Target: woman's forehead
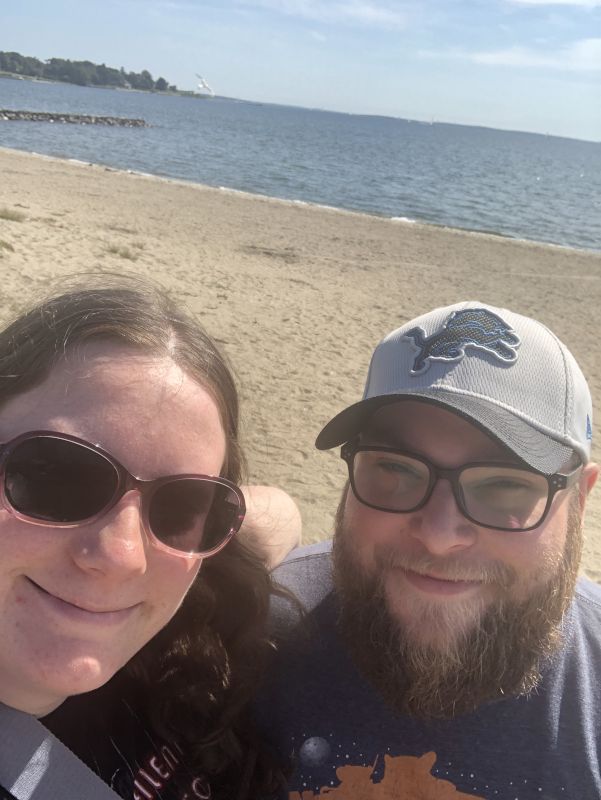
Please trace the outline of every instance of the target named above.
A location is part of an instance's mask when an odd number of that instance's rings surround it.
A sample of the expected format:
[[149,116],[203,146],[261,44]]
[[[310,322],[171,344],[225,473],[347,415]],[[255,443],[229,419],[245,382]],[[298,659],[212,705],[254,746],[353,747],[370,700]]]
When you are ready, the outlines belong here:
[[[152,356],[124,347],[108,344],[83,347],[68,353],[54,364],[45,378],[38,384],[14,398],[22,413],[31,412],[35,410],[53,412],[71,408],[83,401],[94,404],[126,403],[130,395],[139,400],[159,399],[177,395],[184,385],[191,382],[179,367],[169,358]],[[10,399],[0,412],[0,418],[11,403]]]
[[212,471],[219,471],[225,455],[225,437],[219,411],[213,397],[169,358],[157,358],[122,347],[106,345],[100,348],[81,349],[60,360],[42,383],[5,403],[0,412],[0,439],[6,441],[26,431],[44,429],[70,433],[102,446],[132,468],[140,469],[142,465],[127,464],[131,452],[150,464],[154,461],[155,449],[161,472],[166,471],[165,458],[170,462],[169,471],[202,471],[194,455],[216,455],[216,463],[210,466]]

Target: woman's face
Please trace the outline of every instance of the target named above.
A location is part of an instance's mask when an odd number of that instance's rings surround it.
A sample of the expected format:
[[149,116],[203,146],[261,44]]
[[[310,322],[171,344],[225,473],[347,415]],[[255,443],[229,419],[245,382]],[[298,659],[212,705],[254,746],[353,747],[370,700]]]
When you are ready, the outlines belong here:
[[[50,528],[18,520],[2,507],[0,512],[0,702],[40,716],[50,711],[70,695],[90,691],[106,682],[172,618],[199,570],[200,561],[160,550],[149,542],[140,524],[140,495],[130,490],[102,519],[70,529]],[[149,357],[118,345],[97,343],[88,345],[56,366],[46,382],[12,399],[0,409],[0,442],[7,442],[22,433],[38,429],[70,433],[106,449],[135,476],[145,479],[184,473],[220,474],[227,446],[217,406],[209,394],[169,359]]]

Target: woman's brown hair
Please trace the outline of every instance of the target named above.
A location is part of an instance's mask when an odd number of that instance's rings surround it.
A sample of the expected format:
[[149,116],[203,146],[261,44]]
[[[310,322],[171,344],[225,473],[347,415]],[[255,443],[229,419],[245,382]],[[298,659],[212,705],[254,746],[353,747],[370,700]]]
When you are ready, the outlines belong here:
[[[136,694],[150,725],[159,735],[177,740],[184,750],[190,767],[211,777],[219,795],[235,798],[260,796],[272,787],[274,772],[266,765],[248,722],[246,708],[259,679],[269,646],[264,632],[272,583],[263,562],[234,538],[220,553],[204,562],[198,576],[174,618],[126,666],[117,680],[136,687]],[[228,445],[221,475],[239,484],[245,467],[239,443],[239,407],[237,391],[227,362],[203,327],[158,287],[137,277],[100,276],[85,276],[85,284],[74,285],[23,314],[0,333],[0,404],[43,382],[55,364],[93,339],[117,342],[150,355],[168,357],[211,394],[219,410]],[[96,701],[101,708],[105,691],[99,689]]]

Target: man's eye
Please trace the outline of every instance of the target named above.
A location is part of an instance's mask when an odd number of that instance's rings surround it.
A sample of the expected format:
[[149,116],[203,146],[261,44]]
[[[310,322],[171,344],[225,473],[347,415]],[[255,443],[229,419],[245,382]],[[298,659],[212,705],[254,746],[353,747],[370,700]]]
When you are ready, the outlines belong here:
[[476,491],[494,491],[515,492],[522,491],[531,492],[535,488],[530,481],[511,478],[499,477],[500,478],[489,479],[473,485],[472,489]]
[[386,472],[395,473],[403,476],[412,477],[419,477],[418,473],[410,465],[393,461],[386,460],[388,461],[378,461],[376,466],[380,469]]

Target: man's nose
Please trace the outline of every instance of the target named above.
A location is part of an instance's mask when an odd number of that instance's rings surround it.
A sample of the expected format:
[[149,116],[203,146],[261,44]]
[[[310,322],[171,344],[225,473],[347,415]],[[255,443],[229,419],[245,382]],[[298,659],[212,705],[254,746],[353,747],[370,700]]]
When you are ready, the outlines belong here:
[[72,557],[83,571],[119,578],[145,573],[147,566],[147,537],[142,524],[139,491],[133,490],[128,492],[98,521],[89,525],[84,525],[75,531],[71,541]]
[[464,549],[473,545],[477,537],[477,526],[465,517],[456,502],[450,482],[446,479],[440,478],[436,484],[430,497],[424,507],[410,515],[409,531],[412,536],[420,541],[426,550],[433,555],[444,555]]

